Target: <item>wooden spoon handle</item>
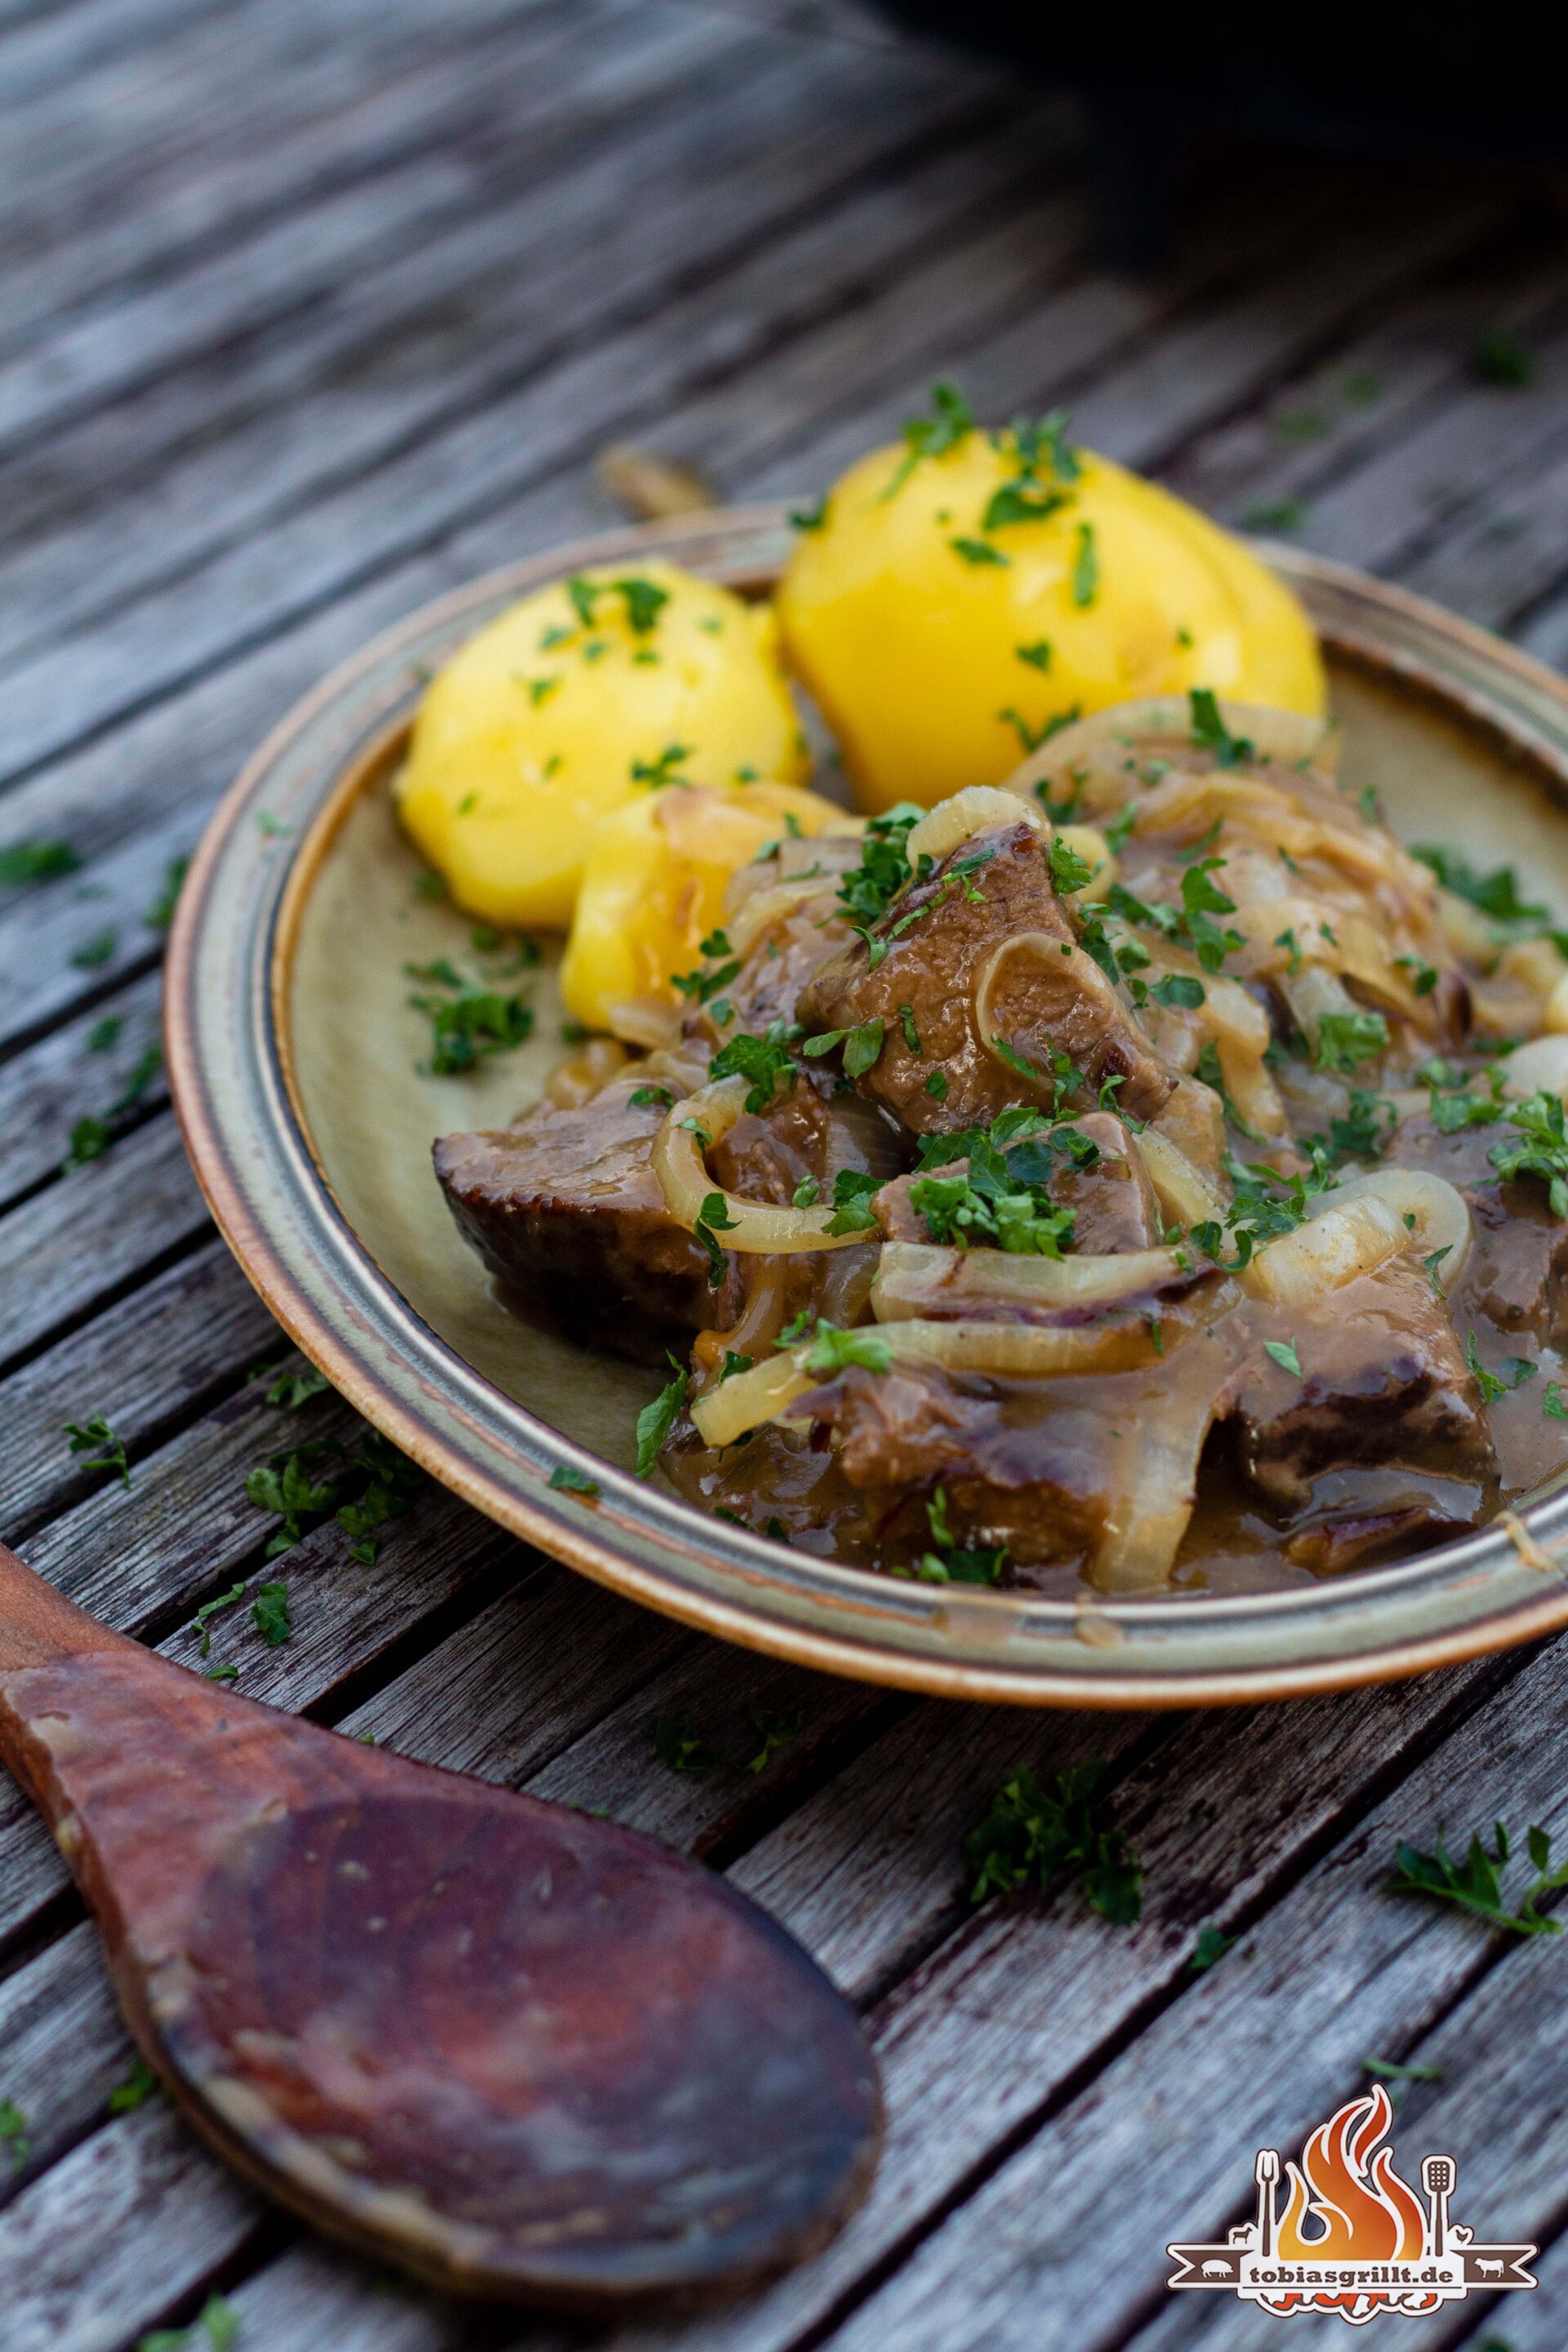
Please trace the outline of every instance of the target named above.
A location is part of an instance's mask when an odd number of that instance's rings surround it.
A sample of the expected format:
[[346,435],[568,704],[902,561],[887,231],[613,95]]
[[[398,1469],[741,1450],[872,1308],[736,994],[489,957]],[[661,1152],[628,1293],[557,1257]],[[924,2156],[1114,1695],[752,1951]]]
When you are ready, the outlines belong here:
[[28,1708],[19,1703],[13,1678],[96,1653],[121,1650],[144,1656],[141,1645],[100,1625],[0,1544],[0,1759],[37,1799],[37,1792],[26,1734]]

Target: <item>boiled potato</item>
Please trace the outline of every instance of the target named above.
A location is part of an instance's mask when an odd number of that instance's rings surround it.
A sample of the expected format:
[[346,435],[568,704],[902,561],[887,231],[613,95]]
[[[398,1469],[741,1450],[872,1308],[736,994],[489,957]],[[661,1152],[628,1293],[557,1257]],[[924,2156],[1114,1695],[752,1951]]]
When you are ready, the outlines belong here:
[[595,827],[559,982],[567,1011],[584,1024],[647,1045],[664,1043],[686,1001],[671,980],[703,965],[702,944],[721,922],[728,885],[766,844],[798,829],[802,835],[856,828],[858,821],[807,790],[763,782],[740,791],[674,787],[639,795],[602,817]]
[[563,929],[570,921],[591,827],[598,817],[642,790],[677,777],[710,786],[805,775],[807,755],[779,663],[772,611],[653,558],[583,574],[536,591],[494,620],[458,651],[430,684],[415,723],[408,760],[395,790],[403,824],[462,908],[494,922]]
[[1248,551],[1190,507],[1105,458],[1065,445],[1058,419],[990,435],[973,426],[955,394],[942,388],[935,420],[910,427],[905,446],[876,450],[844,474],[796,544],[777,602],[786,656],[833,726],[863,805],[879,811],[902,799],[931,804],[968,785],[998,783],[1058,721],[1135,698],[1205,687],[1230,699],[1319,713],[1325,685],[1312,630],[1296,600]]

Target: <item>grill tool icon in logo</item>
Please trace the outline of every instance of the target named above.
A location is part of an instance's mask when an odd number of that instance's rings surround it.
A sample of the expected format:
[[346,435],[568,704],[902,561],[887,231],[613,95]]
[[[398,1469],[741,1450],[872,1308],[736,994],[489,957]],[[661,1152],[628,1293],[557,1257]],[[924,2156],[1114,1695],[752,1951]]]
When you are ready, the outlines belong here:
[[1229,2292],[1278,2315],[1331,2311],[1357,2326],[1382,2313],[1427,2314],[1476,2290],[1533,2288],[1538,2281],[1524,2268],[1535,2244],[1478,2244],[1470,2229],[1448,2218],[1458,2169],[1451,2156],[1429,2155],[1420,2168],[1426,2203],[1397,2173],[1386,2139],[1393,2123],[1393,2104],[1380,2083],[1366,2095],[1349,2101],[1310,2135],[1298,2163],[1284,2166],[1288,2185],[1283,2212],[1277,2206],[1282,2165],[1275,2149],[1259,2150],[1255,2168],[1258,2199],[1255,2219],[1232,2230],[1226,2244],[1170,2244],[1166,2250],[1179,2266],[1167,2282],[1172,2288]]

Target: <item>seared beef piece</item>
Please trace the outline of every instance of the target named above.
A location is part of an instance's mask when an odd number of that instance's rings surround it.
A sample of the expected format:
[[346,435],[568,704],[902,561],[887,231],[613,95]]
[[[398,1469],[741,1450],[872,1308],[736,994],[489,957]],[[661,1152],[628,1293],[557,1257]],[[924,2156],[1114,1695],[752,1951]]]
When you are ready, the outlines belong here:
[[[1010,958],[993,997],[993,1030],[1044,1075],[1038,1093],[1049,1094],[1052,1049],[1067,1055],[1096,1094],[1109,1077],[1122,1077],[1118,1107],[1147,1118],[1159,1112],[1173,1087],[1132,1016],[1100,970],[1079,949],[1052,883],[1040,837],[1026,820],[972,836],[895,901],[875,933],[881,958],[872,969],[866,942],[858,938],[833,956],[801,993],[797,1016],[810,1033],[855,1028],[880,1017],[885,1039],[878,1062],[856,1082],[916,1133],[947,1131],[990,1121],[1003,1108],[1030,1097],[1030,1080],[984,1046],[973,1022],[973,994],[980,971],[999,944],[1026,933],[1046,935],[1051,953]],[[926,1092],[927,1081],[940,1069],[948,1089],[940,1102]],[[918,1054],[908,1044],[901,1017],[909,1007],[920,1042]]]
[[1424,1112],[1402,1121],[1390,1155],[1401,1164],[1440,1174],[1463,1192],[1472,1211],[1474,1244],[1455,1298],[1456,1319],[1463,1323],[1467,1312],[1482,1314],[1501,1329],[1528,1334],[1541,1345],[1568,1345],[1568,1223],[1552,1214],[1545,1184],[1529,1177],[1500,1184],[1488,1156],[1493,1145],[1516,1135],[1504,1122],[1443,1135]]
[[[645,1353],[650,1326],[729,1327],[740,1315],[745,1288],[733,1254],[721,1288],[710,1287],[708,1255],[669,1214],[651,1163],[651,1145],[665,1113],[659,1105],[634,1106],[627,1098],[647,1079],[633,1069],[572,1110],[542,1101],[508,1129],[443,1138],[435,1145],[435,1170],[459,1227],[494,1274],[521,1293],[595,1326],[599,1342]],[[709,1157],[717,1183],[752,1199],[786,1203],[804,1177],[822,1178],[828,1165],[829,1111],[819,1090],[805,1076],[763,1117],[744,1115]]]
[[[1220,1411],[1232,1421],[1241,1473],[1261,1496],[1279,1507],[1299,1511],[1310,1503],[1315,1477],[1348,1466],[1396,1465],[1459,1478],[1488,1477],[1495,1467],[1487,1421],[1447,1312],[1422,1268],[1400,1259],[1333,1291],[1314,1306],[1287,1309],[1250,1303],[1239,1311],[1238,1341],[1251,1342]],[[1271,1339],[1294,1348],[1300,1365],[1300,1377],[1268,1356],[1264,1343]]]
[[1474,1521],[1448,1517],[1422,1502],[1340,1517],[1298,1532],[1284,1546],[1284,1557],[1293,1565],[1302,1567],[1320,1576],[1331,1576],[1363,1565],[1396,1549],[1410,1556],[1477,1531]]
[[[1096,1144],[1101,1156],[1091,1167],[1079,1171],[1064,1160],[1047,1188],[1054,1205],[1071,1208],[1076,1215],[1071,1246],[1075,1255],[1098,1255],[1142,1251],[1159,1246],[1158,1206],[1121,1121],[1108,1113],[1095,1111],[1070,1121],[1071,1126]],[[930,1238],[908,1195],[918,1176],[903,1176],[885,1185],[872,1201],[885,1239],[924,1243]],[[925,1172],[944,1177],[962,1176],[964,1163],[953,1163]]]

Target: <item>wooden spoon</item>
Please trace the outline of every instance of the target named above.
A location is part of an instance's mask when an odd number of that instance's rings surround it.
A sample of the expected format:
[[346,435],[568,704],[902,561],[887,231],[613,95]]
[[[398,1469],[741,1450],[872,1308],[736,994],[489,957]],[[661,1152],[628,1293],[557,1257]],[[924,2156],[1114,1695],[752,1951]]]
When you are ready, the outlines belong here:
[[879,2146],[880,2104],[874,2066],[853,2014],[802,1948],[723,1881],[651,1840],[581,1813],[394,1757],[235,1695],[99,1626],[0,1547],[0,1754],[42,1811],[102,1927],[118,1996],[135,2038],[196,2129],[222,2158],[314,2224],[447,2289],[609,2315],[650,2294],[690,2301],[755,2285],[823,2244],[865,2193]]

